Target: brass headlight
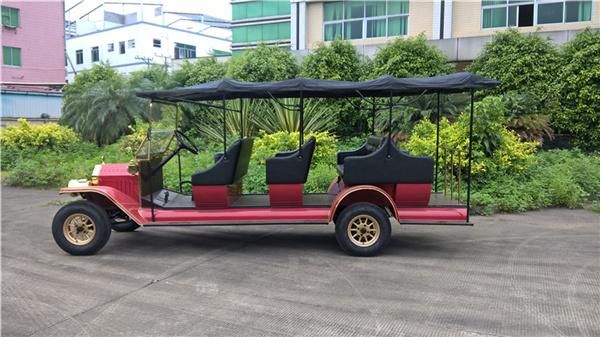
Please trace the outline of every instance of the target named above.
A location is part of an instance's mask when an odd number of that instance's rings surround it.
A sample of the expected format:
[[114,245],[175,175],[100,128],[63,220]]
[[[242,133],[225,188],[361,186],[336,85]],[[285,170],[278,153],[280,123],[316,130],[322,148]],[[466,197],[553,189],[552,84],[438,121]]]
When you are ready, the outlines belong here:
[[138,173],[139,169],[137,162],[134,158],[133,160],[130,161],[128,165],[128,172],[132,175],[134,175]]

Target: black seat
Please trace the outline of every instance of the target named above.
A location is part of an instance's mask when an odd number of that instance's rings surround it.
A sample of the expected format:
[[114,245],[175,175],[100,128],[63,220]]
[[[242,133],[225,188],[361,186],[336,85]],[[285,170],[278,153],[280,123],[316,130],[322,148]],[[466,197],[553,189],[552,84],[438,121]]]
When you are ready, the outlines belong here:
[[433,180],[433,159],[428,156],[412,156],[398,149],[389,138],[383,141],[381,146],[376,150],[369,154],[361,156],[348,156],[343,159],[343,172],[341,175],[344,182],[349,185],[370,184],[431,184]]
[[384,138],[380,136],[373,135],[368,137],[367,141],[359,148],[355,150],[349,151],[341,151],[337,153],[337,170],[339,174],[343,176],[344,172],[344,158],[351,156],[364,156],[369,154],[377,150],[383,143]]
[[316,139],[312,136],[308,141],[301,146],[300,149],[293,151],[277,153],[275,157],[267,158],[266,165],[266,180],[267,184],[303,184],[306,182],[309,170],[316,144]]
[[253,138],[246,138],[235,142],[227,149],[226,154],[218,159],[213,166],[207,169],[197,172],[192,175],[192,185],[196,186],[201,185],[231,185],[243,177],[247,173],[253,142]]

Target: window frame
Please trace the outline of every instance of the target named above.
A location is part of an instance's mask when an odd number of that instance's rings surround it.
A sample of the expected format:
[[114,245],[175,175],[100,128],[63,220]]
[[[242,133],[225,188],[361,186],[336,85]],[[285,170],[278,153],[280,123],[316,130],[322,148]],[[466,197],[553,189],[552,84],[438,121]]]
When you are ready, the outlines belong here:
[[[173,58],[176,59],[186,59],[197,58],[197,47],[194,45],[190,45],[182,43],[176,42],[175,41],[174,49],[174,53]],[[182,54],[181,54],[180,50],[183,50],[185,53],[185,57],[181,57]],[[192,57],[192,53],[193,51],[193,55]]]
[[107,52],[114,52],[115,48],[114,47],[114,43],[108,43],[107,46]]
[[[2,45],[3,53],[3,59],[2,66],[15,67],[22,67],[22,48]],[[10,64],[4,62],[6,55],[7,51],[11,52],[10,53]],[[17,51],[18,53],[18,62],[16,63],[14,62],[15,56],[14,52]]]
[[92,63],[99,62],[100,60],[100,55],[99,46],[95,46],[91,48],[91,59]]
[[[480,30],[495,30],[513,28],[521,28],[552,25],[563,24],[570,24],[591,23],[593,20],[593,15],[596,3],[592,0],[578,0],[582,2],[591,2],[591,14],[589,20],[577,21],[566,21],[567,3],[575,1],[563,0],[533,0],[514,3],[510,3],[510,0],[504,0],[504,4],[484,5],[482,0],[480,0]],[[530,4],[533,5],[533,26],[518,26],[519,11],[518,7],[515,22],[518,24],[510,27],[509,22],[509,15],[510,7],[517,7]],[[549,4],[553,4],[556,3],[562,3],[562,22],[546,23],[539,23],[539,5]],[[496,8],[506,8],[506,21],[504,26],[490,27],[483,27],[483,14],[485,9],[493,9]]]
[[[83,49],[79,49],[75,51],[76,65],[80,65],[84,63],[84,60]],[[80,61],[81,58],[81,63]]]
[[[325,18],[325,7],[326,3],[324,3],[323,10],[322,37],[323,41],[328,42],[334,40],[326,40],[326,25],[337,24],[341,24],[341,39],[350,41],[355,40],[386,39],[385,38],[393,37],[408,36],[410,28],[409,25],[410,5],[410,1],[406,0],[407,5],[407,9],[406,13],[394,14],[388,14],[390,9],[389,4],[390,0],[385,0],[385,15],[373,16],[367,16],[367,7],[366,5],[369,0],[363,0],[363,16],[359,18],[353,18],[345,19],[346,13],[345,15],[346,8],[345,4],[348,0],[341,0],[342,6],[342,10],[341,19],[326,21]],[[346,22],[362,21],[362,38],[348,39],[345,37],[346,29]],[[405,34],[399,35],[389,35],[389,19],[405,18],[406,22],[406,29]],[[368,22],[378,20],[382,20],[385,19],[385,35],[381,36],[376,36],[368,37]]]
[[126,54],[126,46],[125,41],[119,41],[119,54],[123,55]]
[[153,48],[162,48],[162,40],[160,39],[153,38]]
[[127,41],[127,49],[133,49],[137,46],[136,45],[135,39],[130,39],[128,40]]
[[[1,6],[0,13],[0,18],[1,16],[0,22],[2,26],[3,27],[15,29],[20,27],[20,9],[18,8],[6,6]],[[4,21],[5,16],[4,11],[8,11],[8,23],[5,23],[5,19]],[[12,18],[16,21],[13,24],[12,20],[13,22]]]

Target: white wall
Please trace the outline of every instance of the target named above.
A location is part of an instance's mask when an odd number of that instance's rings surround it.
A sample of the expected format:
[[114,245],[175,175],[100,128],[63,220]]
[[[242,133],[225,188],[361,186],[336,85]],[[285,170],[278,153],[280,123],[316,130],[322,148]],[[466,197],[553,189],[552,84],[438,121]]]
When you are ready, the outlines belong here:
[[[196,57],[208,56],[210,50],[215,49],[230,51],[230,41],[179,30],[158,26],[146,23],[136,24],[70,38],[66,42],[66,49],[71,62],[67,66],[67,77],[70,82],[74,76],[72,64],[75,68],[75,72],[91,68],[93,64],[91,60],[91,48],[99,46],[100,61],[109,62],[117,71],[125,73],[145,68],[148,66],[138,57],[152,58],[152,63],[165,64],[165,56],[168,65],[172,64],[175,43],[181,43],[196,46]],[[84,61],[81,65],[76,65],[76,53],[79,49],[83,50]],[[125,41],[125,54],[119,54],[119,41]],[[161,39],[161,48],[153,47],[153,39]],[[129,48],[127,44],[130,39],[135,39],[135,48]],[[108,43],[114,43],[114,51],[108,52]]]

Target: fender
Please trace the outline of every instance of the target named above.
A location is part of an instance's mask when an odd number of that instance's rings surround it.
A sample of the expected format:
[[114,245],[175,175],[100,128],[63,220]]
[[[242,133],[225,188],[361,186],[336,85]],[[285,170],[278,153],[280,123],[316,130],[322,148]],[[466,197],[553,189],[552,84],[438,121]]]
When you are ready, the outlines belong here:
[[372,185],[357,185],[344,190],[340,193],[338,195],[332,204],[329,214],[329,222],[334,221],[338,207],[344,203],[344,201],[349,201],[350,203],[361,202],[368,202],[375,203],[381,206],[389,206],[393,216],[398,219],[398,213],[393,200],[390,195],[380,188]]
[[139,212],[140,202],[133,199],[129,196],[109,186],[83,186],[79,187],[72,187],[62,188],[59,190],[59,194],[74,194],[79,195],[86,199],[87,199],[86,195],[91,194],[97,194],[107,199],[139,225],[142,226],[147,222],[144,217],[143,218]]

